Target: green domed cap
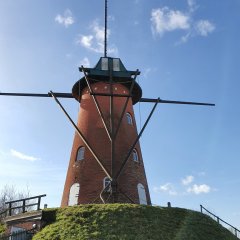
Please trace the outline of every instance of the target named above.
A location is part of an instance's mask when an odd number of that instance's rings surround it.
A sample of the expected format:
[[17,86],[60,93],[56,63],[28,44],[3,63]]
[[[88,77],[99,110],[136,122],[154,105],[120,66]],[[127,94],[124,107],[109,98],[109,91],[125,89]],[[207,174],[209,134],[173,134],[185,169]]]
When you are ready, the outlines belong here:
[[[127,71],[120,58],[101,57],[100,59],[94,68],[84,68],[84,70],[87,74],[90,83],[93,83],[101,81],[104,82],[110,82],[110,76],[112,76],[112,81],[115,83],[119,83],[125,86],[129,89],[131,88],[131,84],[134,79],[133,77],[137,74],[138,76],[141,72],[131,71]],[[72,89],[72,93],[76,100],[81,101],[81,97],[82,91],[87,85],[85,78],[86,77],[84,77],[75,83]],[[135,82],[133,87],[132,94],[132,98],[133,104],[137,103],[141,97],[142,95],[142,90],[140,86]],[[83,71],[83,68],[79,68],[80,71]]]

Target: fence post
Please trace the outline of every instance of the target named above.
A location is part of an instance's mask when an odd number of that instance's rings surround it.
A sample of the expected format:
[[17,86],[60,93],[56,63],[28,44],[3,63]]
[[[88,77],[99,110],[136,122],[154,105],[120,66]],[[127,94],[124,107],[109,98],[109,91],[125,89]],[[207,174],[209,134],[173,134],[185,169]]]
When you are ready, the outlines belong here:
[[217,217],[217,221],[219,225],[219,217]]
[[25,206],[26,202],[25,198],[23,201],[23,203],[22,210],[24,214],[26,211]]
[[37,210],[40,210],[40,205],[41,197],[38,197],[38,201]]
[[202,205],[200,205],[201,214],[202,213],[203,213],[202,209]]
[[12,211],[11,206],[12,208],[12,204],[10,203],[9,203],[9,216],[11,216]]
[[238,237],[237,229],[235,227],[235,236]]

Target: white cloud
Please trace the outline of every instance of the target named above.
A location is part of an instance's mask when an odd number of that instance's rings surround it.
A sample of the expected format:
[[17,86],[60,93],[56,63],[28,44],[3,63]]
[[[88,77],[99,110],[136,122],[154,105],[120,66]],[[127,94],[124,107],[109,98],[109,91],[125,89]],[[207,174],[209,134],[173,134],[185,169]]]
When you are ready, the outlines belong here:
[[[103,27],[98,24],[99,23],[95,21],[92,25],[92,29],[95,34],[95,37],[98,42],[104,43],[104,33],[105,35],[104,27]],[[107,32],[107,37],[109,37],[110,31]]]
[[179,10],[173,10],[166,6],[161,8],[152,9],[151,14],[151,26],[152,32],[154,36],[159,35],[161,38],[165,33],[169,32],[180,31],[185,32],[181,38],[174,44],[176,45],[186,43],[190,38],[198,36],[206,37],[216,29],[215,25],[208,20],[194,20],[194,12],[197,10],[198,6],[196,3],[196,0],[187,0],[187,4],[188,8],[184,12]]
[[159,187],[154,187],[153,190],[155,193],[164,192],[168,193],[170,195],[177,195],[177,193],[174,188],[173,184],[169,183],[167,183]]
[[152,31],[154,34],[158,34],[161,36],[166,32],[182,29],[183,30],[189,29],[190,27],[190,19],[188,15],[178,10],[172,10],[167,7],[162,7],[164,8],[152,9],[151,16],[152,27]]
[[90,62],[88,58],[86,57],[84,57],[80,62],[80,66],[86,67],[90,67]]
[[188,185],[193,182],[194,178],[193,176],[189,175],[190,176],[186,176],[183,180],[182,178],[182,184],[184,185]]
[[205,193],[209,193],[211,191],[211,187],[205,184],[201,184],[201,185],[194,184],[193,186],[188,188],[187,191],[189,193],[193,193],[199,195],[197,194]]
[[[99,53],[103,53],[104,51],[104,40],[105,34],[104,27],[100,26],[98,22],[96,21],[94,21],[90,26],[91,34],[87,35],[80,35],[79,39],[76,40],[77,44],[79,44],[84,47],[94,52]],[[107,52],[110,54],[114,54],[117,55],[118,51],[118,49],[114,46],[108,46]],[[109,39],[110,34],[110,30],[108,30],[107,32],[107,36]]]
[[66,9],[63,15],[59,14],[55,17],[55,21],[60,24],[64,25],[66,28],[71,25],[75,22],[73,16],[72,17],[72,12],[68,9]]
[[94,37],[91,35],[85,35],[85,36],[83,35],[80,39],[78,43],[80,43],[83,47],[87,48],[91,48],[92,46],[92,42]]
[[34,162],[33,161],[41,160],[39,158],[27,155],[17,151],[13,149],[10,150],[12,156],[13,156],[20,159],[30,161]]
[[196,1],[194,0],[187,0],[187,2],[189,9],[190,12],[194,12],[198,7],[196,4]]
[[207,35],[215,30],[215,25],[209,21],[207,20],[201,20],[197,22],[195,28],[197,33],[202,36],[209,36]]

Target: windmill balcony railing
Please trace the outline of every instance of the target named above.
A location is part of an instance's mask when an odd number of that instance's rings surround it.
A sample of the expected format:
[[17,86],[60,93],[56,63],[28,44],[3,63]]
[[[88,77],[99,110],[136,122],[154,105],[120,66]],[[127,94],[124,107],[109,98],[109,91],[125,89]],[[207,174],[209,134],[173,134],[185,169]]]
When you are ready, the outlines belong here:
[[8,213],[7,209],[4,209],[0,211],[0,221],[1,223],[1,219],[5,218],[8,214],[6,213]]
[[[42,194],[44,195],[33,196],[35,197],[24,198],[22,199],[5,202],[6,205],[8,205],[5,210],[3,210],[0,214],[0,218],[4,218],[5,217],[27,212],[29,209],[32,210],[41,210],[40,206],[41,204],[41,198],[46,196],[46,194]],[[34,203],[31,201],[35,200],[35,202]]]

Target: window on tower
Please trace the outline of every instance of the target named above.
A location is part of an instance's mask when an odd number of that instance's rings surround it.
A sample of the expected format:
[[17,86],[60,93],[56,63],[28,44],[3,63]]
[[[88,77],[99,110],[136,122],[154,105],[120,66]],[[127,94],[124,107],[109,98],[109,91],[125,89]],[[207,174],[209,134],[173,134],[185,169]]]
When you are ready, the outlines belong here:
[[127,122],[129,125],[133,125],[133,122],[132,117],[130,113],[126,113],[127,121]]
[[139,203],[145,205],[147,205],[147,201],[146,192],[144,187],[140,182],[137,186],[138,193],[139,197]]
[[105,192],[110,192],[111,188],[111,180],[107,177],[105,177],[103,181],[103,189],[105,189]]
[[101,70],[108,70],[108,58],[101,58]]
[[79,147],[78,152],[77,150],[77,155],[76,159],[77,161],[82,160],[84,159],[85,149],[85,147]]
[[139,160],[138,153],[136,149],[134,149],[132,154],[133,158],[133,159],[135,162],[139,162]]
[[118,58],[114,58],[113,61],[113,71],[120,71],[120,60]]
[[80,184],[78,183],[74,183],[71,187],[70,189],[68,202],[68,206],[73,206],[78,204],[78,200],[80,189]]

